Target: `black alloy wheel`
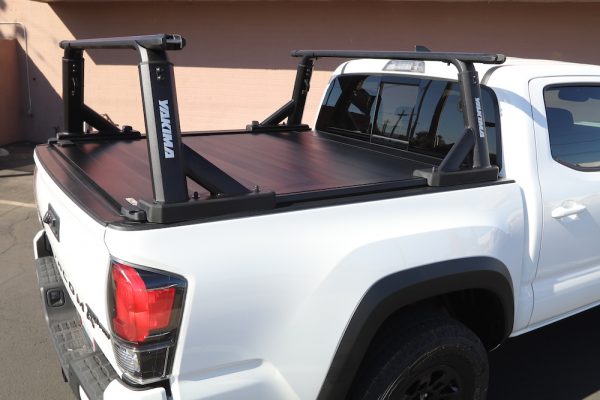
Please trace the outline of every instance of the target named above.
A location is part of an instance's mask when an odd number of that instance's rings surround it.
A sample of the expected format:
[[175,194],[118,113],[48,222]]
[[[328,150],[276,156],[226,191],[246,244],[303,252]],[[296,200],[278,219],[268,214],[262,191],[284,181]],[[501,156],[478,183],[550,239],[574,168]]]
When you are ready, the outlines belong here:
[[487,353],[478,337],[463,324],[446,316],[433,316],[429,314],[421,317],[413,315],[408,319],[403,318],[380,334],[364,359],[348,398],[355,400],[484,400],[487,394],[488,374]]

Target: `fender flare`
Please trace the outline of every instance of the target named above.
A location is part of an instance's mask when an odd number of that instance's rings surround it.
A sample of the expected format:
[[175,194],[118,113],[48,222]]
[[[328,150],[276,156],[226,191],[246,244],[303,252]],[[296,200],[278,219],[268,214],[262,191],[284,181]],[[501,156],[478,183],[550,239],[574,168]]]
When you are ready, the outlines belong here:
[[502,304],[504,312],[504,339],[512,333],[514,318],[514,303],[512,279],[507,267],[499,260],[489,257],[471,257],[440,262],[397,272],[382,278],[370,287],[356,308],[341,339],[318,396],[319,400],[345,398],[365,354],[378,329],[389,316],[403,307],[425,299],[466,289],[483,289],[496,295]]

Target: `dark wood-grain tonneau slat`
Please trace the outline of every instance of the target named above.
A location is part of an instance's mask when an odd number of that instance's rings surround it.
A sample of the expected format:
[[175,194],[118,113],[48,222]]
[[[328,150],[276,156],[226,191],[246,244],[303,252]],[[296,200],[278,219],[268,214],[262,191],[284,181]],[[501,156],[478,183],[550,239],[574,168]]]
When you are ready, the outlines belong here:
[[[431,164],[407,159],[397,155],[377,151],[357,143],[353,144],[332,139],[331,135],[322,135],[313,131],[306,132],[203,134],[183,136],[183,142],[228,174],[249,188],[259,187],[274,191],[277,195],[277,204],[309,200],[317,200],[329,197],[426,185],[425,179],[412,177],[413,170],[420,168],[430,168]],[[61,147],[55,146],[38,148],[38,155],[43,164],[49,167],[43,160],[48,157],[44,153],[56,149],[80,169],[80,173],[84,174],[118,204],[127,205],[126,198],[151,200],[153,195],[146,139],[131,141],[99,142],[81,142],[71,146]],[[188,178],[188,193],[198,192],[201,197],[209,195],[207,191]],[[105,211],[100,217],[90,204],[86,208],[105,222],[119,222],[123,220],[115,212],[115,218],[107,221]],[[56,176],[50,167],[50,173]],[[70,195],[77,197],[77,192]]]

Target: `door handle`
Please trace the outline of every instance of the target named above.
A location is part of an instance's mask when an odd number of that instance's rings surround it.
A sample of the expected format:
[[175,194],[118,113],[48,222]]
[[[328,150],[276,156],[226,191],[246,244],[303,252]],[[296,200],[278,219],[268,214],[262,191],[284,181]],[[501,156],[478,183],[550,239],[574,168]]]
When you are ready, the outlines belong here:
[[553,209],[551,215],[553,218],[558,219],[563,218],[569,216],[573,216],[582,213],[587,208],[581,204],[574,201],[569,200],[564,202],[558,207]]

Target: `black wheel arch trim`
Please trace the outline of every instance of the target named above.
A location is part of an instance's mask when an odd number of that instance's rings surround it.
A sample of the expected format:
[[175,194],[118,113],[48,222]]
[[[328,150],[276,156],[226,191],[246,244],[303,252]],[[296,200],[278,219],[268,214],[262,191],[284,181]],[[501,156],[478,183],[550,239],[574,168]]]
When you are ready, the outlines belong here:
[[387,318],[404,306],[433,297],[467,289],[483,289],[494,293],[502,304],[504,312],[504,339],[512,333],[514,318],[514,303],[512,279],[507,267],[499,260],[489,257],[471,257],[440,262],[394,273],[381,279],[371,286],[358,305],[345,330],[318,396],[319,400],[345,398],[365,354],[378,329]]

